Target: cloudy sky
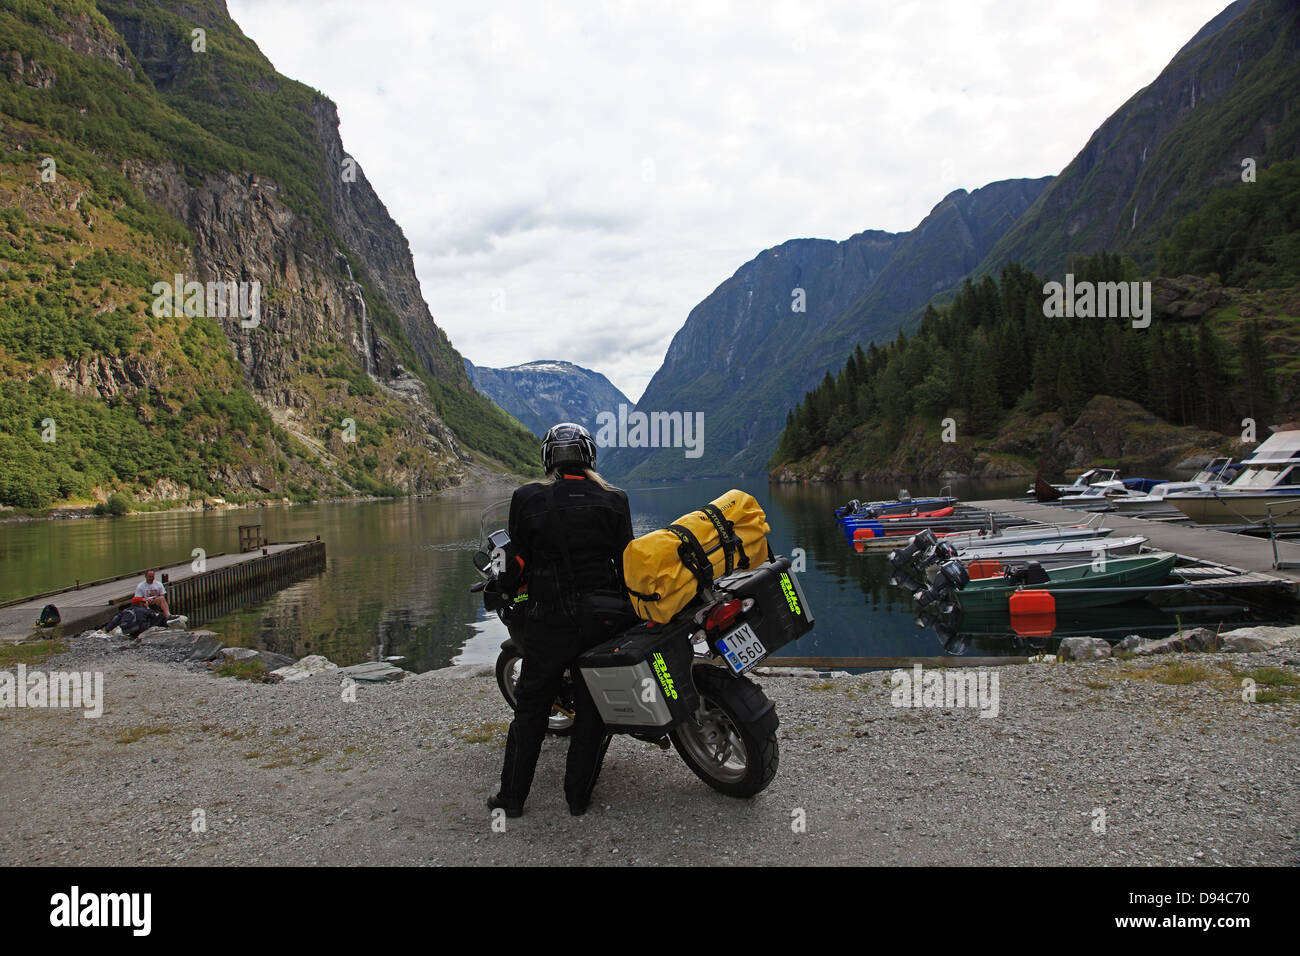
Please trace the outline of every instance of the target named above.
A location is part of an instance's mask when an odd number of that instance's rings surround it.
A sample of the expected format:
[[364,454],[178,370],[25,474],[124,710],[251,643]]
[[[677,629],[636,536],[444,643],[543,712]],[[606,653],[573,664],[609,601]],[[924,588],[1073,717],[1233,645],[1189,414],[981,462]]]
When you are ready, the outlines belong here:
[[425,299],[456,347],[474,363],[496,367],[558,357],[601,371],[634,400],[641,394],[690,309],[757,252],[796,237],[843,239],[864,229],[909,230],[948,192],[1001,179],[1055,174],[1069,162],[1104,119],[1157,75],[1179,49],[1228,0],[1052,0],[689,2],[482,2],[454,0],[227,0],[232,16],[281,72],[320,90],[338,103],[344,147],[355,157],[411,243]]

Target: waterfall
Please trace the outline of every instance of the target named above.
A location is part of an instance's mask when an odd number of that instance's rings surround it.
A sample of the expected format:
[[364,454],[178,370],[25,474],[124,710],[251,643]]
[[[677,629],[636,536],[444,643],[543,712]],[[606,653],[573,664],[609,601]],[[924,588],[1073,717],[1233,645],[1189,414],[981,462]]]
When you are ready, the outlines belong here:
[[361,322],[362,342],[365,364],[365,370],[368,377],[374,378],[370,323],[368,317],[368,311],[361,285],[355,281],[349,262],[344,259],[350,286],[360,305],[361,313]]

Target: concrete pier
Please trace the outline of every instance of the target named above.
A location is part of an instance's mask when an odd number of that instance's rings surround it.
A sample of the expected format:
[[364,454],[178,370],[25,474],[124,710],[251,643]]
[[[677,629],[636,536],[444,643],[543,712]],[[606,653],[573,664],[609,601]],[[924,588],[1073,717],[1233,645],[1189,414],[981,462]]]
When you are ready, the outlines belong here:
[[[164,576],[170,610],[175,614],[185,614],[198,621],[207,609],[231,607],[244,595],[255,595],[288,583],[302,573],[325,568],[325,545],[320,541],[268,544],[251,552],[218,554],[206,557],[202,571],[196,572],[190,562],[155,568],[161,581]],[[26,597],[0,605],[0,642],[11,643],[56,629],[37,629],[33,626],[44,605],[54,604],[60,612],[62,634],[72,634],[107,623],[120,604],[129,601],[143,576],[143,569],[132,573]]]

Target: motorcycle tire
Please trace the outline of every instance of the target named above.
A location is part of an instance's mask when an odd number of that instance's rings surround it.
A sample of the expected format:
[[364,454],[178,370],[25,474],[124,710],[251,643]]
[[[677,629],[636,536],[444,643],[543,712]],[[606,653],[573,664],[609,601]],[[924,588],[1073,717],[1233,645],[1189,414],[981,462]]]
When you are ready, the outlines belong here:
[[[495,667],[496,680],[501,693],[513,712],[516,708],[515,692],[523,657],[518,650],[504,648],[498,656]],[[566,736],[572,733],[574,719],[569,709],[565,708],[558,697],[548,722],[547,733],[559,736]]]
[[733,677],[718,668],[705,664],[694,667],[693,674],[701,704],[693,717],[677,724],[669,735],[676,750],[693,772],[713,789],[730,796],[741,798],[753,797],[767,787],[775,777],[779,761],[779,750],[776,730],[779,722],[773,707],[757,685],[745,677]]

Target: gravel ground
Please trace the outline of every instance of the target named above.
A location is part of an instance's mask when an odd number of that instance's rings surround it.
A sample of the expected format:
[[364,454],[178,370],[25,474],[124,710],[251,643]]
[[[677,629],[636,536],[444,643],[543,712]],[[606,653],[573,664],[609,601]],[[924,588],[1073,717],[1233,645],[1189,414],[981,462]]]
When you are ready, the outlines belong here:
[[5,771],[0,780],[0,864],[702,864],[1286,864],[1300,864],[1300,700],[1244,703],[1238,671],[1267,665],[1300,676],[1300,643],[1257,654],[1183,654],[1140,659],[999,668],[999,716],[982,719],[974,709],[892,707],[889,676],[760,676],[780,715],[781,766],[774,784],[750,802],[721,796],[699,781],[673,752],[618,736],[610,749],[592,809],[584,818],[569,817],[561,789],[565,742],[548,740],[525,815],[495,833],[483,801],[495,790],[509,714],[490,675],[464,676],[465,668],[416,676],[392,685],[360,685],[355,703],[343,701],[337,676],[269,686],[219,677],[120,641],[73,638],[66,653],[41,668],[102,670],[107,704],[99,720],[71,710],[0,708]]

